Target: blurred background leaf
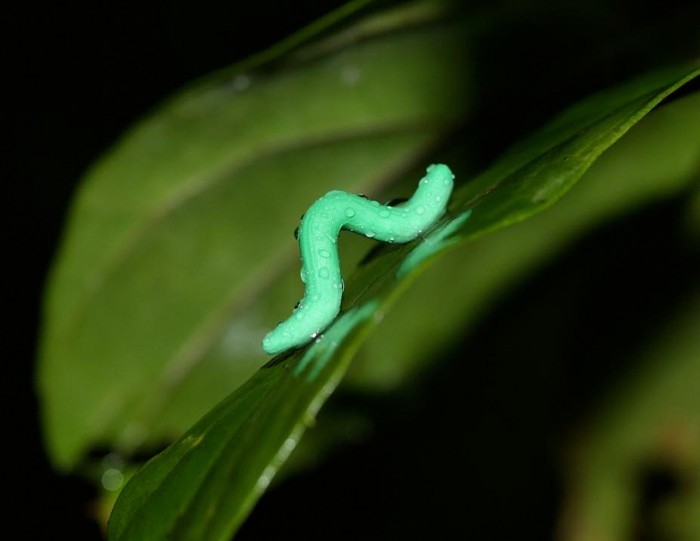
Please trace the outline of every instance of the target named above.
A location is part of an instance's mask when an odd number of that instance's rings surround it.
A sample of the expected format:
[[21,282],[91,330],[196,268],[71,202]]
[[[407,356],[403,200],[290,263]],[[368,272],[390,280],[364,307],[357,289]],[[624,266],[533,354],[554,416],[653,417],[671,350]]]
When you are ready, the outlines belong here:
[[[272,68],[214,78],[176,98],[135,128],[89,172],[73,207],[69,227],[48,291],[40,376],[48,441],[57,465],[72,468],[90,446],[108,443],[127,453],[147,443],[167,441],[187,427],[222,396],[242,382],[263,359],[259,344],[265,331],[281,317],[279,306],[292,306],[299,295],[295,271],[296,248],[291,235],[301,213],[319,195],[332,188],[372,193],[425,152],[469,107],[456,66],[461,62],[464,25],[456,21],[412,28],[399,27],[337,51],[322,44]],[[355,33],[372,26],[372,19],[358,23]]]
[[567,502],[562,521],[563,539],[581,540],[646,538],[692,540],[699,538],[700,478],[700,398],[697,391],[700,378],[700,295],[695,291],[689,293],[676,309],[677,314],[669,316],[658,335],[652,338],[648,347],[641,351],[633,370],[620,376],[626,380],[603,400],[576,438],[569,461],[569,482],[567,488]]

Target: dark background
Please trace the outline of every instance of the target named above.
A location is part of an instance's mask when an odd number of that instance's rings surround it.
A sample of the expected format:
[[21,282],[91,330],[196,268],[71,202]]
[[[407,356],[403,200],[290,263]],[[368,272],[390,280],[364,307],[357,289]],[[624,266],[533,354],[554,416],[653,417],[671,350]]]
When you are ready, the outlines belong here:
[[[557,454],[566,430],[625,365],[610,360],[628,355],[640,329],[653,328],[663,310],[686,292],[700,271],[696,254],[677,241],[679,201],[670,201],[597,231],[491,313],[473,337],[448,352],[421,389],[411,389],[402,397],[371,399],[339,394],[335,402],[370,411],[376,422],[371,439],[336,453],[316,473],[291,479],[266,495],[239,535],[242,540],[303,533],[310,539],[454,538],[471,534],[477,539],[550,539],[561,496]],[[15,7],[4,16],[4,88],[10,92],[4,111],[6,134],[7,231],[19,247],[6,265],[18,273],[10,289],[17,301],[6,362],[9,433],[5,438],[12,483],[7,493],[18,510],[29,512],[30,520],[15,512],[22,539],[46,538],[46,532],[76,540],[99,539],[99,528],[89,517],[94,490],[85,480],[53,474],[42,449],[32,377],[43,283],[57,244],[72,194],[83,171],[127,127],[183,84],[268,46],[343,2],[220,3],[207,0],[195,3],[151,2],[133,8],[102,3],[81,9],[57,5]],[[481,107],[468,128],[480,136],[478,143],[483,166],[510,142],[527,133],[559,109],[591,91],[672,60],[686,58],[700,51],[698,3],[616,2],[545,3],[481,43]],[[528,321],[558,323],[561,339],[544,352],[528,340]],[[652,503],[675,487],[672,473],[650,469],[641,482]],[[646,283],[668,283],[667,290],[638,302]],[[408,445],[417,424],[426,430],[418,446]],[[645,272],[629,277],[635,253]],[[481,367],[467,362],[481,353],[490,363]],[[593,293],[615,288],[616,296],[602,300]],[[502,335],[521,336],[519,344],[502,344]],[[621,338],[611,343],[608,330],[612,324]],[[563,305],[576,317],[561,319]],[[507,371],[516,376],[504,382],[500,375]],[[651,260],[643,255],[651,250],[660,255]],[[565,368],[559,361],[562,356],[572,360]],[[522,362],[512,365],[513,351]],[[640,532],[645,512],[640,508]]]

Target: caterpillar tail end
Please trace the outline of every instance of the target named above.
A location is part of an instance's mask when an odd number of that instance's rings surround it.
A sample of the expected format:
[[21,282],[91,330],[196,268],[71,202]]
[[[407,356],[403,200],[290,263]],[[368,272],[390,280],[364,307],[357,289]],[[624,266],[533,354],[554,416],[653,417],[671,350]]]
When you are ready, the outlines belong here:
[[266,334],[262,343],[262,348],[264,352],[270,355],[276,355],[284,352],[290,349],[289,340],[280,336],[278,329],[274,329]]

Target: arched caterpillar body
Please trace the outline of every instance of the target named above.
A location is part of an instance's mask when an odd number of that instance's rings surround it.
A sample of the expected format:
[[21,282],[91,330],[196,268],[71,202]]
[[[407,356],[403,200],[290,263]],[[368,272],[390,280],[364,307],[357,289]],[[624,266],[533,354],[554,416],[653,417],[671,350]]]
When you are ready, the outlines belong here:
[[406,203],[395,207],[383,205],[343,191],[331,191],[313,203],[302,218],[298,233],[302,264],[301,278],[305,285],[304,297],[297,306],[291,316],[266,335],[263,341],[263,350],[269,354],[277,354],[292,348],[303,346],[324,330],[334,319],[340,311],[343,287],[336,242],[341,229],[346,229],[383,242],[405,243],[413,240],[433,224],[444,214],[453,186],[454,175],[446,165],[436,164],[428,167],[414,194]]

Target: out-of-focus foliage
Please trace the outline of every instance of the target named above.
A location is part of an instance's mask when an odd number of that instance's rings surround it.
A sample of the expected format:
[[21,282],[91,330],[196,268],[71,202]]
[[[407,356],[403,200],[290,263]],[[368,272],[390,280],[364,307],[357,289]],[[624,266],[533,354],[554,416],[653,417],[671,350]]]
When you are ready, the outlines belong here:
[[[634,520],[640,512],[645,513],[644,533],[653,537],[691,540],[700,539],[700,400],[698,385],[700,379],[700,289],[689,295],[646,350],[641,352],[633,373],[623,374],[626,383],[600,403],[595,414],[574,442],[569,463],[569,485],[567,505],[562,522],[563,538],[568,540],[635,539],[641,534]],[[643,507],[650,504],[641,500],[646,476],[657,476],[676,484],[675,495],[650,510]]]

